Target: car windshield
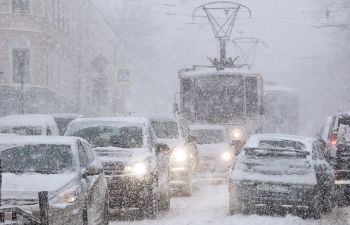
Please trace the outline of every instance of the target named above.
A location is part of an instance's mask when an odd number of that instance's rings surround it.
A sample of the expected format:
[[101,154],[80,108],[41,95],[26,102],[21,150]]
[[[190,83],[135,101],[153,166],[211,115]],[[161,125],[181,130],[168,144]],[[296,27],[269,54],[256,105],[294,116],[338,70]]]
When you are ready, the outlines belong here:
[[65,135],[64,134],[68,126],[68,124],[75,118],[54,118],[56,123],[57,123],[57,126],[59,130],[59,134],[61,135]]
[[156,134],[156,137],[160,139],[175,139],[179,137],[179,134],[178,125],[176,122],[172,121],[158,122],[160,121],[153,121],[152,124]]
[[28,136],[30,135],[39,136],[43,134],[43,127],[37,126],[20,126],[16,127],[6,127],[1,129],[1,133],[10,133],[20,135]]
[[0,146],[1,151],[0,155],[2,162],[2,171],[5,173],[34,173],[53,174],[57,174],[72,171],[74,170],[73,165],[73,159],[72,150],[70,145],[42,144],[30,144],[32,145],[10,146]]
[[98,126],[92,127],[82,129],[73,133],[71,136],[81,137],[86,140],[95,147],[107,147],[128,148],[141,148],[143,145],[143,132],[142,127],[136,126],[126,126],[122,127],[106,126]]
[[346,116],[343,116],[339,118],[338,136],[338,140],[339,144],[350,144],[350,117]]
[[310,172],[311,165],[307,157],[309,154],[309,152],[296,150],[291,150],[271,148],[246,148],[244,151],[243,163],[244,165],[244,170],[253,173],[260,173],[268,175],[300,175],[305,174]]
[[259,143],[259,147],[266,148],[278,148],[294,150],[305,150],[306,148],[305,144],[302,143],[297,141],[285,140],[261,140]]
[[210,144],[221,143],[225,141],[225,136],[223,130],[208,129],[204,129],[202,130],[193,130],[192,133],[193,136],[196,137],[198,145],[199,144]]

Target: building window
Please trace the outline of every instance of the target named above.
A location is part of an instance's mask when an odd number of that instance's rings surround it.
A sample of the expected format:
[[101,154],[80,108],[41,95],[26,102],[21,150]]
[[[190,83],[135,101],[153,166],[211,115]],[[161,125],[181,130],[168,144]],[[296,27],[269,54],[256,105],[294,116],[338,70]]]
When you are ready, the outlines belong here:
[[12,0],[13,9],[13,13],[30,13],[30,0]]
[[12,56],[13,54],[13,81],[17,83],[23,82],[27,82],[29,81],[30,67],[30,50],[28,49],[13,49]]

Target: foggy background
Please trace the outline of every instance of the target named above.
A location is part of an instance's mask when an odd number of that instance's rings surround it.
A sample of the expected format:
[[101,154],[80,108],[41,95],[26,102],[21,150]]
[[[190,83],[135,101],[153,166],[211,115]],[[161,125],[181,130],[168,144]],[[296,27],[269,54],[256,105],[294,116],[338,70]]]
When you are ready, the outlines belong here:
[[[300,134],[313,135],[319,130],[327,115],[331,115],[338,111],[347,111],[350,104],[348,94],[350,88],[348,70],[349,49],[347,42],[349,35],[348,20],[347,16],[350,12],[349,5],[345,0],[330,1],[326,0],[242,0],[237,2],[245,5],[252,10],[252,18],[248,19],[248,14],[242,10],[239,14],[231,38],[244,37],[257,37],[267,42],[268,48],[260,47],[257,51],[255,65],[251,70],[262,74],[265,81],[271,81],[280,85],[296,89],[300,95]],[[127,111],[136,113],[171,112],[175,94],[180,90],[177,77],[177,70],[194,65],[209,65],[207,57],[217,57],[217,44],[212,31],[206,19],[199,19],[193,20],[191,16],[194,8],[208,1],[188,0],[126,0],[122,1],[106,0],[93,0],[111,22],[121,36],[118,42],[121,48],[119,54],[121,66],[130,69],[132,78],[128,85],[127,101],[126,105]],[[228,56],[235,56],[233,45],[228,43]]]

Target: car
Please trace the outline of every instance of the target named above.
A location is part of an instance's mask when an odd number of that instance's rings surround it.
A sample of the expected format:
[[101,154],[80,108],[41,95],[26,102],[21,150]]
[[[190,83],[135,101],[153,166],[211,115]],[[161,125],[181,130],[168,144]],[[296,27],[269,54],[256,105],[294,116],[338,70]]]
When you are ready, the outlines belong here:
[[57,124],[59,131],[59,135],[62,136],[63,136],[69,124],[69,123],[75,119],[79,118],[83,118],[86,116],[79,114],[51,114],[51,115],[54,119]]
[[100,158],[106,175],[110,194],[110,207],[112,212],[117,213],[123,210],[131,210],[138,209],[139,215],[151,219],[156,219],[158,210],[169,210],[170,206],[169,173],[169,147],[163,144],[157,144],[155,135],[150,122],[147,118],[141,117],[107,117],[105,118],[82,118],[72,121],[69,125],[65,134],[67,136],[76,136],[86,139],[93,146],[95,151]]
[[234,149],[230,146],[227,133],[224,127],[219,125],[201,125],[198,124],[194,125],[189,126],[190,137],[196,142],[199,154],[199,178],[200,182],[205,183],[207,182],[212,183],[220,183],[226,181],[228,177],[230,169],[234,160]]
[[195,143],[188,138],[184,137],[182,130],[179,125],[178,121],[174,118],[169,117],[165,116],[155,116],[150,118],[151,122],[157,138],[157,143],[163,143],[167,144],[170,148],[172,153],[170,159],[170,184],[173,195],[180,196],[178,195],[190,196],[194,189],[198,188],[197,182],[198,176],[199,160],[199,156],[197,147]]
[[2,193],[1,200],[2,206],[9,207],[18,207],[30,213],[40,219],[40,214],[38,204],[38,192],[48,191],[49,195],[49,200],[50,224],[57,225],[77,224],[106,225],[109,223],[109,196],[106,179],[104,174],[102,165],[88,143],[83,139],[72,137],[62,137],[15,136],[11,137],[0,137],[0,155],[2,163]]
[[51,115],[39,114],[21,114],[19,115],[9,115],[0,117],[0,133],[11,133],[19,135],[30,136],[30,135],[37,136],[59,136],[59,131],[57,125],[54,119]]
[[257,134],[251,136],[241,152],[231,170],[229,181],[229,211],[230,215],[242,212],[248,212],[257,208],[263,208],[267,209],[276,208],[280,210],[289,208],[300,209],[304,209],[304,216],[319,218],[323,211],[331,211],[332,207],[332,197],[334,193],[334,177],[332,169],[325,159],[319,143],[316,139],[307,137],[289,135],[271,134]]
[[347,198],[350,199],[350,113],[344,112],[328,117],[325,122],[318,137],[323,143],[324,147],[324,152],[327,159],[333,168],[335,172],[335,183],[338,190],[342,190]]

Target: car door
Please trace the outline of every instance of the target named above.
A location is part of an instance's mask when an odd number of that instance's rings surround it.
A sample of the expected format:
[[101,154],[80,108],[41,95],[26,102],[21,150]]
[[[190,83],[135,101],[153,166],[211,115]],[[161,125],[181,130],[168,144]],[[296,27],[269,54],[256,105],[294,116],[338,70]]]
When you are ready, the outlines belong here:
[[326,187],[331,188],[333,188],[332,187],[334,183],[334,177],[332,168],[326,160],[324,153],[321,148],[322,148],[322,143],[321,143],[317,141],[313,143],[313,158],[315,162],[316,170],[316,172],[319,184]]
[[169,183],[169,161],[170,155],[163,151],[155,151],[157,142],[156,141],[156,136],[151,126],[148,130],[149,136],[149,141],[152,148],[156,153],[157,168],[158,180],[158,186],[162,193],[163,192],[168,189]]
[[[84,176],[81,177],[83,186],[83,192],[85,203],[85,207],[91,210],[93,205],[95,204],[99,205],[96,201],[97,196],[99,195],[98,191],[98,187],[99,181],[102,173],[102,169],[100,174]],[[90,168],[95,167],[95,165],[94,165],[96,161],[93,157],[89,151],[89,149],[85,143],[85,148],[83,144],[80,140],[77,142],[78,148],[78,152],[81,171],[82,175],[83,174]],[[99,168],[95,168],[96,170]]]

